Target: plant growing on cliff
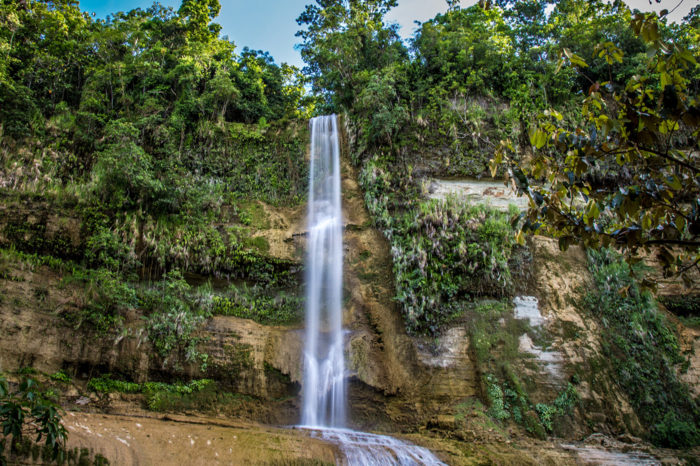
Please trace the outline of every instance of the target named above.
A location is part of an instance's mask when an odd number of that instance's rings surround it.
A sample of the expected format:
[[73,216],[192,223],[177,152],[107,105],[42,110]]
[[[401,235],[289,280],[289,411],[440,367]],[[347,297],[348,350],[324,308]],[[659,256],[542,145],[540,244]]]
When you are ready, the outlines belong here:
[[513,234],[506,214],[481,206],[469,207],[455,200],[441,201],[423,201],[394,221],[392,251],[397,290],[396,300],[401,304],[410,329],[436,334],[443,323],[454,313],[460,310],[455,306],[460,298],[486,295],[498,297],[506,296],[511,292],[512,280],[508,262],[514,245]]
[[275,325],[297,323],[302,318],[303,298],[284,292],[273,294],[257,285],[251,287],[244,285],[239,287],[231,286],[228,293],[223,296],[212,296],[212,313],[216,315],[227,315],[254,320],[260,323],[268,325]]
[[651,441],[658,445],[675,448],[692,446],[700,443],[700,407],[690,394],[687,386],[677,378],[677,367],[686,361],[681,354],[678,340],[663,316],[658,310],[651,294],[641,289],[634,278],[632,268],[616,253],[606,248],[599,251],[589,250],[589,267],[595,282],[595,289],[587,295],[585,302],[590,313],[600,320],[604,342],[603,349],[610,361],[613,372],[613,378],[628,396],[640,420],[649,428]]
[[147,408],[153,411],[164,411],[173,406],[175,401],[179,399],[185,399],[189,397],[196,397],[199,393],[208,388],[216,389],[217,385],[212,379],[198,379],[192,380],[186,383],[180,382],[171,383],[153,382],[138,383],[125,381],[112,378],[111,374],[103,374],[98,377],[90,379],[87,385],[88,389],[101,394],[115,393],[144,394],[145,402]]
[[442,201],[434,200],[411,200],[410,195],[419,196],[411,178],[399,179],[389,171],[384,160],[373,158],[367,162],[360,175],[360,181],[365,193],[365,202],[375,222],[390,242],[396,288],[396,300],[400,305],[408,329],[411,333],[437,335],[444,324],[462,313],[466,302],[475,297],[482,296],[503,297],[511,294],[513,286],[510,262],[516,247],[509,214],[484,206],[469,206],[453,198]]
[[64,317],[69,321],[74,324],[76,328],[86,324],[101,334],[116,330],[122,322],[122,312],[135,307],[137,303],[137,293],[134,287],[123,279],[118,273],[104,268],[90,269],[74,266],[71,275],[63,279],[62,286],[75,283],[80,284],[85,290],[85,301],[79,312],[68,312]]
[[208,309],[196,308],[190,298],[190,287],[184,279],[179,271],[170,271],[157,286],[144,292],[141,297],[141,304],[150,314],[147,319],[147,326],[148,336],[165,367],[174,358],[175,368],[179,367],[179,358],[183,358],[187,362],[200,362],[202,370],[206,369],[208,355],[199,351],[196,346],[203,340],[196,336],[196,332],[201,325],[210,315]]

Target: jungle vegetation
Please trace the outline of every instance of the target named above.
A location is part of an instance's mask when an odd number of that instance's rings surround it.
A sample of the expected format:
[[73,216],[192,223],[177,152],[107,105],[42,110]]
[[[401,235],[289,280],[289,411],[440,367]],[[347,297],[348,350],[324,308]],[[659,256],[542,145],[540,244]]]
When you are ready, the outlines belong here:
[[[589,258],[598,289],[588,297],[592,316],[605,327],[616,380],[632,397],[641,419],[658,445],[697,445],[698,404],[675,378],[685,360],[678,352],[676,338],[645,288],[652,287],[637,264],[640,252],[658,255],[668,275],[682,276],[690,285],[700,263],[700,125],[699,6],[677,25],[666,21],[667,10],[658,15],[632,12],[623,1],[486,0],[462,9],[459,1],[448,1],[447,12],[421,24],[408,44],[400,39],[397,26],[386,21],[386,13],[398,4],[396,0],[343,1],[317,0],[299,16],[302,57],[321,111],[346,113],[353,143],[352,160],[360,167],[367,208],[391,245],[396,293],[409,333],[436,336],[451,321],[469,314],[476,341],[491,341],[477,330],[488,322],[478,311],[484,299],[502,299],[514,295],[516,284],[526,280],[528,257],[525,232],[557,237],[562,250],[575,243],[602,252]],[[553,418],[564,415],[575,400],[575,388],[558,404],[533,406],[509,367],[492,367],[484,379],[492,419],[514,418],[534,434],[551,431]],[[528,211],[506,213],[468,206],[458,200],[427,201],[424,180],[437,176],[480,177],[503,177],[531,201]],[[631,266],[609,248],[621,251]]]
[[[421,24],[412,39],[404,42],[386,16],[399,0],[315,0],[297,18],[304,70],[278,63],[266,52],[236,47],[214,22],[220,10],[219,0],[184,0],[177,11],[158,4],[96,20],[81,10],[75,0],[0,0],[0,202],[9,206],[54,212],[79,219],[81,244],[77,247],[64,237],[47,238],[45,225],[30,222],[28,213],[10,218],[0,238],[0,279],[13,279],[4,267],[14,262],[61,271],[65,285],[85,287],[87,304],[64,316],[68,324],[101,334],[122,332],[123,317],[129,309],[141,311],[155,355],[163,365],[198,364],[206,371],[207,355],[199,352],[197,330],[212,314],[234,315],[268,324],[294,324],[299,321],[298,264],[268,256],[265,241],[252,235],[265,222],[263,206],[295,206],[305,201],[307,170],[305,160],[308,116],[333,112],[345,114],[368,211],[391,245],[396,300],[410,334],[436,337],[449,324],[488,299],[503,303],[526,277],[529,256],[524,233],[539,233],[558,238],[563,249],[571,244],[620,249],[633,262],[637,251],[659,252],[668,273],[689,277],[700,262],[700,117],[699,86],[700,6],[677,25],[658,15],[633,12],[620,0],[485,0],[463,9],[458,0],[448,0],[446,12]],[[672,377],[682,358],[651,297],[633,283],[636,267],[619,265],[619,257],[607,251],[590,257],[598,289],[586,301],[617,329],[612,306],[624,305],[639,317],[638,331],[660,338],[668,351],[655,360],[650,339],[632,336],[609,351],[641,355],[612,369],[623,372],[644,364],[658,364],[665,381],[633,396],[659,445],[684,446],[698,443],[698,408]],[[508,178],[531,203],[527,213],[503,212],[462,202],[426,200],[424,179],[430,176],[482,177],[486,174]],[[552,417],[567,414],[575,403],[573,387],[552,405],[533,406],[512,380],[500,381],[488,375],[494,419],[518,418],[535,432],[552,431]],[[221,292],[187,283],[186,274],[226,277],[246,282]],[[680,396],[668,404],[670,415],[641,405],[649,398],[662,398],[667,389]],[[620,297],[601,286],[610,266],[628,294]],[[622,383],[648,382],[656,374],[643,374]],[[235,219],[232,227],[219,224],[224,214]],[[9,401],[22,393],[2,389]],[[95,378],[106,388],[110,377]]]

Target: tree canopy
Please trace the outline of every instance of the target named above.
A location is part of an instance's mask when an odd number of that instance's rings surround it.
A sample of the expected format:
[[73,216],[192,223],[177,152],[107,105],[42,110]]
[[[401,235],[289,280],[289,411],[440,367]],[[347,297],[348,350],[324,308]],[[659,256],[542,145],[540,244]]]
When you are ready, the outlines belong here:
[[658,18],[652,14],[637,14],[630,18],[631,28],[648,46],[648,63],[644,72],[624,79],[613,70],[624,62],[625,52],[611,41],[599,42],[595,48],[596,59],[607,66],[608,72],[604,79],[601,66],[588,77],[589,64],[565,47],[561,59],[571,63],[591,84],[582,103],[580,121],[568,126],[559,112],[553,109],[543,112],[529,131],[531,158],[518,163],[513,161],[514,146],[506,140],[491,164],[494,175],[504,161],[510,163],[509,171],[519,190],[531,199],[523,230],[545,233],[558,237],[562,249],[575,242],[593,248],[615,245],[634,255],[639,248],[655,247],[668,272],[680,274],[688,281],[686,273],[700,264],[700,155],[698,143],[700,132],[700,104],[697,91],[698,80],[697,45],[687,47],[684,39],[691,43],[694,39],[682,36],[673,41],[664,41],[660,35]]
[[544,233],[560,238],[562,247],[578,242],[588,246],[615,245],[634,255],[640,247],[657,246],[669,273],[681,273],[698,264],[698,196],[698,46],[697,7],[680,25],[670,24],[653,14],[632,13],[623,1],[603,1],[497,0],[461,9],[458,2],[448,2],[448,11],[420,25],[407,50],[396,37],[395,25],[385,23],[385,14],[396,2],[319,2],[309,5],[298,21],[307,28],[299,32],[302,53],[316,91],[336,110],[347,111],[357,130],[357,159],[380,153],[409,170],[457,176],[483,176],[491,165],[493,176],[511,175],[522,193],[532,197],[531,210],[522,218],[524,231]]

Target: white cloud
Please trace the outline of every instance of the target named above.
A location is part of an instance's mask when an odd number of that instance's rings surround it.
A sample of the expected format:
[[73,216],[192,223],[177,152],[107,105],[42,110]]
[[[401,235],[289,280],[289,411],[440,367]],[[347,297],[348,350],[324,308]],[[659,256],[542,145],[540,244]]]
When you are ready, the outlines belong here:
[[690,11],[693,7],[697,5],[697,0],[661,0],[660,4],[653,0],[651,1],[651,5],[649,0],[625,0],[629,7],[633,9],[637,9],[643,11],[654,11],[659,12],[664,9],[666,9],[670,11],[669,19],[674,22],[681,21]]
[[[391,22],[396,22],[401,26],[400,35],[405,38],[411,37],[416,29],[415,21],[424,22],[435,17],[439,13],[444,13],[447,9],[447,4],[445,0],[399,0],[398,6],[389,12],[387,19]],[[469,1],[465,3],[471,4],[476,3],[475,1]]]
[[[402,37],[407,38],[412,36],[416,29],[415,21],[424,22],[434,17],[439,13],[444,13],[447,9],[447,4],[445,0],[399,0],[398,6],[389,12],[387,19],[391,22],[396,22],[401,26],[400,33]],[[638,9],[642,11],[659,11],[666,9],[670,11],[676,9],[669,17],[671,21],[677,22],[687,15],[690,10],[697,4],[697,0],[661,0],[660,4],[653,0],[650,5],[649,0],[624,0],[633,9]],[[462,0],[461,7],[467,7],[476,4],[478,0]]]

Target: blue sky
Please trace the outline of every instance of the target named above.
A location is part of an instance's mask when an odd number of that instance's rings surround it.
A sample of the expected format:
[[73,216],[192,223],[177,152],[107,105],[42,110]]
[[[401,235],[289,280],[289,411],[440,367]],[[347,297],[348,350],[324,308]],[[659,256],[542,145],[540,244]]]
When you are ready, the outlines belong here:
[[[237,46],[239,50],[246,46],[252,49],[269,51],[278,63],[286,62],[300,67],[304,65],[294,46],[299,40],[294,35],[299,28],[295,20],[311,0],[220,0],[221,12],[216,22],[222,25],[222,34],[228,36]],[[446,10],[446,2],[442,0],[399,0],[399,6],[389,13],[388,19],[401,25],[401,33],[404,38],[411,36],[415,30],[414,20],[425,21]],[[153,0],[81,0],[80,5],[84,11],[93,12],[99,17],[103,18],[108,14],[119,11],[128,11],[137,7],[146,8],[152,4]],[[631,7],[646,10],[653,8],[657,10],[664,8],[673,9],[681,0],[662,0],[661,4],[649,5],[649,0],[625,0]],[[697,0],[684,0],[674,14],[671,19],[680,19],[695,5]],[[181,0],[160,0],[161,4],[178,9]],[[461,0],[462,7],[474,4],[477,0]]]

